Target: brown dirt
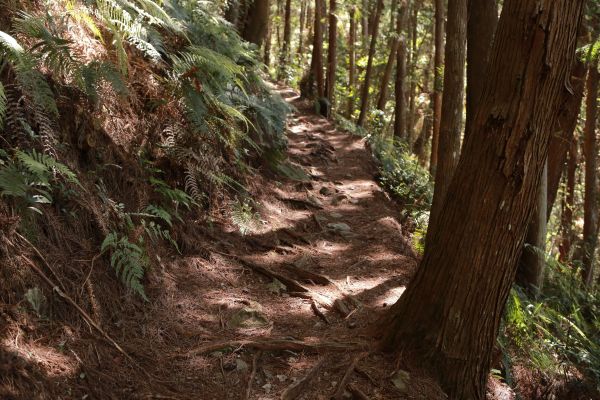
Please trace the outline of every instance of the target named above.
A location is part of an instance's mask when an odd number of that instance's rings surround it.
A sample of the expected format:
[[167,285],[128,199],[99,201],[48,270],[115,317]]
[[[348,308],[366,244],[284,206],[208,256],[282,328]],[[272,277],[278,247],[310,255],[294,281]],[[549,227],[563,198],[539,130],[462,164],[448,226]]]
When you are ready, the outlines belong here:
[[[319,362],[313,379],[300,387],[298,399],[327,399],[333,396],[354,358],[362,354],[345,382],[372,399],[445,398],[433,382],[412,367],[406,390],[400,390],[391,382],[398,370],[408,368],[394,357],[378,353],[373,346],[378,333],[372,329],[386,307],[397,300],[416,268],[417,258],[397,217],[401,210],[375,182],[376,167],[363,139],[337,131],[331,123],[317,116],[289,90],[280,91],[298,109],[288,121],[289,159],[311,176],[307,182],[292,181],[264,172],[258,173],[250,187],[260,212],[260,222],[243,237],[228,218],[216,218],[209,224],[188,222],[178,236],[185,250],[183,256],[160,248],[153,254],[157,267],[149,274],[146,290],[152,302],[145,304],[130,295],[103,286],[83,284],[72,296],[138,364],[134,366],[71,308],[54,295],[49,302],[57,305],[50,319],[37,318],[15,292],[0,308],[0,399],[278,399],[295,382],[300,380]],[[90,271],[91,281],[117,284],[105,260],[98,260],[93,270],[89,269],[93,253],[82,255],[71,254],[72,269],[80,269],[79,279]],[[261,268],[294,280],[298,287],[279,291],[271,278],[259,272]],[[232,321],[244,307],[262,311],[246,314],[254,317],[248,327],[235,326]],[[29,268],[20,259],[2,272]],[[349,225],[348,235],[331,228],[336,222]],[[303,294],[289,292],[305,290]]]

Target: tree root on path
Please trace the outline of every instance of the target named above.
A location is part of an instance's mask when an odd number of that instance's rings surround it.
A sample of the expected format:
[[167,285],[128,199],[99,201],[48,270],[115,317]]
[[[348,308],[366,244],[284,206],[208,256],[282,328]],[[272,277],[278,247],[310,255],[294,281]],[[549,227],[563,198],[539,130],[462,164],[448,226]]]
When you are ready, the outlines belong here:
[[352,394],[353,398],[353,399],[360,400],[370,400],[368,396],[362,392],[359,388],[352,384],[348,384],[347,387],[348,391]]
[[353,358],[353,359],[345,373],[342,379],[338,385],[335,392],[331,398],[334,400],[342,400],[345,388],[349,381],[359,361],[363,358],[369,354],[365,352],[360,354]]
[[303,378],[297,381],[284,390],[281,396],[281,400],[294,400],[298,398],[306,389],[319,370],[323,365],[326,359],[327,358],[321,358],[311,369]]
[[256,374],[257,366],[258,361],[262,354],[262,351],[260,351],[254,355],[252,363],[252,368],[248,381],[245,395],[245,399],[248,400],[250,397],[252,386],[252,384]]
[[326,352],[346,352],[360,350],[368,350],[368,344],[357,342],[319,342],[309,343],[298,340],[288,339],[280,339],[258,338],[256,339],[238,339],[217,341],[203,344],[188,351],[184,356],[189,356],[210,353],[228,348],[234,348],[238,349],[243,347],[252,348],[263,351],[281,351],[290,350],[288,351],[315,353]]
[[326,323],[329,324],[329,321],[323,312],[320,311],[314,299],[311,299],[311,308],[316,315],[320,318]]

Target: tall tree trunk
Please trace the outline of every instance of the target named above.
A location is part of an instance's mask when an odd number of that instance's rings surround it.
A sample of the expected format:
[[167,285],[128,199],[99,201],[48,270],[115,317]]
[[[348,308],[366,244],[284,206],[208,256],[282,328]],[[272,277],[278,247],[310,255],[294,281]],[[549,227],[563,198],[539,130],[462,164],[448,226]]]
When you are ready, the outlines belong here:
[[271,51],[272,25],[268,20],[267,23],[267,30],[265,42],[263,48],[263,60],[264,64],[268,67],[270,66]]
[[329,101],[332,108],[334,104],[334,94],[336,78],[337,56],[337,25],[336,4],[336,0],[330,0],[329,15],[329,29],[328,44],[327,67],[327,78],[325,96]]
[[368,112],[368,102],[373,60],[374,56],[378,32],[380,18],[383,8],[384,0],[377,0],[377,4],[371,30],[371,39],[369,49],[367,65],[365,76],[361,92],[361,104],[359,117],[357,123],[358,126],[363,126]]
[[496,0],[468,0],[467,48],[467,73],[466,106],[465,134],[463,144],[467,139],[475,108],[480,97],[487,78],[486,72],[488,57],[497,23],[498,13]]
[[[417,137],[413,146],[413,151],[422,166],[426,166],[427,159],[425,150],[427,143],[431,137],[432,129],[432,112],[431,114],[425,106],[422,110],[424,120],[421,132]],[[430,100],[432,102],[432,93],[430,89],[431,70],[428,66],[424,71],[423,78],[423,91],[429,94]]]
[[348,84],[349,92],[347,110],[347,118],[351,118],[354,111],[354,103],[356,79],[355,72],[356,68],[355,64],[356,58],[356,52],[355,48],[356,38],[356,17],[355,19],[356,10],[355,6],[351,6],[349,10],[350,27],[349,28],[349,40],[348,44],[349,54],[349,65],[348,69],[349,73],[349,79]]
[[399,141],[404,138],[406,126],[406,109],[405,88],[406,66],[406,42],[402,31],[406,22],[407,4],[404,0],[399,4],[397,19],[396,34],[398,38],[398,43],[396,53],[396,68],[395,91],[394,126],[394,138]]
[[430,221],[434,221],[441,210],[441,207],[460,155],[460,143],[462,128],[462,122],[464,91],[464,73],[466,57],[467,0],[448,0],[448,7],[447,36],[446,38],[445,59],[444,88],[442,106],[441,124],[439,134],[439,138],[437,166],[435,177],[434,195],[432,204]]
[[389,312],[382,344],[384,349],[411,352],[438,380],[450,399],[484,399],[492,352],[505,303],[514,279],[518,257],[520,253],[547,155],[549,136],[559,110],[561,89],[567,80],[574,55],[583,0],[505,0],[490,60],[489,78],[473,119],[473,134],[466,144],[439,216],[429,227],[427,245],[420,267],[404,293]]
[[573,235],[573,211],[575,195],[576,174],[578,163],[578,145],[576,140],[572,140],[569,147],[566,176],[566,185],[565,194],[562,201],[561,224],[560,228],[561,238],[559,246],[559,260],[564,263],[568,261],[571,255],[571,250]]
[[242,38],[259,46],[261,45],[267,32],[267,25],[269,17],[269,0],[254,0],[252,4],[248,9],[248,11],[245,17],[244,27],[241,33]]
[[585,78],[586,66],[578,57],[573,68],[569,87],[565,87],[563,91],[563,103],[556,127],[552,131],[553,133],[550,139],[549,147],[548,170],[548,184],[547,217],[549,218],[555,200],[569,150],[575,140],[575,132],[583,98],[585,83]]
[[438,152],[438,145],[439,139],[442,108],[442,100],[443,78],[442,70],[444,49],[444,23],[445,15],[444,0],[434,0],[435,6],[434,53],[434,57],[433,112],[433,131],[431,151],[430,170],[431,175],[434,176],[437,168]]
[[547,198],[548,186],[547,163],[546,161],[537,193],[534,213],[529,223],[525,241],[525,245],[522,251],[516,276],[516,283],[527,290],[532,297],[536,297],[542,288],[543,276],[546,262],[545,257],[545,251],[547,227]]
[[369,21],[370,13],[369,0],[362,0],[361,15],[361,31],[362,41],[365,47],[369,41]]
[[411,58],[409,77],[410,84],[408,93],[409,95],[409,100],[407,122],[407,136],[409,143],[413,143],[416,140],[414,131],[415,123],[415,103],[417,76],[418,53],[417,42],[417,24],[420,2],[416,1],[412,1],[412,13],[409,26],[411,43],[410,60]]
[[[398,57],[398,48],[403,26],[400,15],[405,13],[405,0],[401,0],[402,2],[398,8],[390,11],[391,16],[397,13],[398,17],[397,21],[396,34],[391,37],[389,46],[390,50],[381,81],[376,108],[383,111],[385,109],[385,105],[387,101],[387,92],[394,64]],[[399,77],[397,73],[396,78],[396,86]],[[394,20],[392,16],[390,20]],[[400,79],[404,80],[404,76]]]
[[304,28],[306,17],[307,11],[307,7],[306,0],[301,0],[301,6],[299,20],[299,39],[297,53],[298,58],[301,62],[304,58]]
[[323,38],[321,18],[322,5],[321,3],[325,0],[315,0],[314,14],[313,41],[313,47],[311,63],[311,72],[314,78],[316,85],[318,98],[322,98],[324,95],[324,86],[323,63]]
[[286,79],[286,67],[289,63],[290,59],[291,28],[291,0],[285,0],[284,21],[283,44],[282,46],[279,59],[280,64],[278,70],[278,77],[281,81]]
[[585,183],[584,204],[584,219],[582,253],[582,277],[586,286],[590,286],[592,282],[594,267],[594,256],[597,240],[598,207],[597,202],[597,155],[596,132],[598,84],[599,80],[598,66],[597,61],[589,64],[586,86],[587,91],[586,104],[586,114],[584,130]]

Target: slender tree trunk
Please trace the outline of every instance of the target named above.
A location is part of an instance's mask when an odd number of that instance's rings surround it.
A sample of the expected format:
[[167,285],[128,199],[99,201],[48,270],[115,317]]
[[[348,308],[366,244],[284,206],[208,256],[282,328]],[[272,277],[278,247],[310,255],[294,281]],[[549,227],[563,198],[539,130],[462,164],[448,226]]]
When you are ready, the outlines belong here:
[[316,85],[318,98],[322,98],[324,95],[324,86],[323,63],[323,38],[321,18],[322,5],[320,4],[325,0],[315,0],[314,14],[313,41],[313,49],[311,63],[311,72],[313,75]]
[[567,155],[575,139],[575,132],[583,98],[585,82],[586,65],[577,57],[569,83],[563,90],[563,103],[558,119],[557,125],[552,131],[553,133],[550,139],[549,147],[548,170],[548,184],[547,217],[549,218],[555,201],[562,174],[567,160]]
[[248,9],[245,19],[244,27],[241,33],[242,38],[259,46],[262,44],[267,32],[267,25],[269,17],[269,0],[254,0]]
[[434,53],[434,57],[433,112],[433,130],[430,167],[430,174],[435,177],[438,159],[438,145],[439,139],[442,108],[442,100],[443,76],[442,72],[444,48],[444,23],[445,15],[444,0],[434,0],[435,6]]
[[[432,129],[432,116],[425,106],[422,110],[424,120],[421,132],[417,137],[413,146],[413,151],[422,166],[426,166],[427,159],[425,151],[427,143],[431,137]],[[423,91],[429,94],[430,100],[432,96],[432,93],[429,86],[430,86],[431,73],[430,68],[425,68],[423,76]]]
[[291,0],[285,0],[284,20],[284,24],[283,43],[280,54],[279,60],[280,64],[278,70],[279,70],[278,77],[281,81],[286,79],[286,67],[289,63],[290,59],[291,28]]
[[329,29],[328,44],[327,67],[327,78],[325,96],[329,101],[332,108],[334,104],[334,94],[336,78],[337,56],[337,29],[336,0],[330,0],[329,15]]
[[384,349],[414,353],[415,359],[436,377],[450,399],[484,399],[492,352],[505,303],[514,279],[516,268],[547,156],[549,136],[559,112],[561,90],[567,79],[574,55],[583,0],[505,0],[490,61],[489,76],[473,120],[473,135],[466,145],[439,216],[429,227],[426,251],[417,273],[399,300],[389,311],[383,342]]
[[268,67],[270,66],[271,45],[272,31],[271,23],[268,21],[266,22],[267,26],[267,30],[265,42],[263,48],[263,60],[264,64]]
[[592,62],[588,69],[588,75],[586,85],[587,92],[586,103],[586,117],[584,129],[585,184],[584,203],[584,220],[582,254],[582,277],[586,286],[591,286],[593,277],[594,267],[594,256],[597,240],[598,207],[597,200],[597,150],[596,137],[597,103],[599,76],[597,62]]
[[361,18],[361,26],[362,30],[361,31],[362,41],[365,47],[366,47],[369,41],[369,19],[370,15],[369,0],[362,0],[362,4],[361,11],[362,11]]
[[[399,15],[395,35],[392,35],[390,42],[390,52],[386,63],[381,82],[376,108],[383,111],[385,109],[385,105],[387,101],[387,92],[393,68],[394,63],[398,58],[398,48],[402,31],[403,25],[401,21],[400,14],[406,12],[404,11],[405,5],[403,1],[399,8],[391,10],[391,15],[398,13]],[[396,78],[396,86],[399,77],[397,73]]]
[[352,6],[349,10],[350,27],[349,30],[349,41],[348,45],[349,53],[349,65],[348,69],[349,73],[349,79],[348,84],[349,92],[347,110],[347,118],[351,118],[353,114],[354,110],[354,102],[356,79],[356,70],[355,66],[356,56],[355,46],[356,40],[356,20],[355,16],[356,10],[355,6]]
[[430,220],[434,222],[440,211],[460,155],[460,143],[462,128],[462,122],[464,91],[464,73],[466,57],[467,0],[448,0],[447,39],[446,37],[445,57],[444,89],[442,104],[442,110],[437,163],[435,178],[434,194]]
[[301,6],[299,20],[299,39],[297,53],[298,58],[301,62],[304,58],[304,28],[306,17],[307,11],[307,7],[306,0],[301,0]]
[[399,6],[397,18],[396,34],[398,38],[398,43],[396,53],[396,68],[395,91],[394,126],[394,138],[399,141],[405,137],[406,121],[406,108],[405,87],[406,65],[406,42],[403,33],[403,29],[406,21],[407,5],[406,1],[402,1]]
[[562,203],[561,224],[560,233],[561,231],[561,240],[559,246],[559,260],[565,264],[570,259],[573,235],[573,213],[575,194],[576,174],[578,163],[578,144],[576,140],[573,140],[570,144],[569,148],[567,166],[566,186],[565,193]]
[[532,218],[529,224],[524,247],[521,255],[516,277],[516,283],[527,290],[532,297],[536,297],[542,289],[543,278],[546,260],[545,259],[545,251],[547,227],[547,193],[548,189],[547,170],[547,161],[542,174],[536,198],[535,210]]
[[480,97],[487,78],[486,72],[488,57],[497,23],[498,14],[496,0],[468,0],[467,48],[467,73],[466,106],[465,134],[463,143],[467,140],[475,108]]
[[420,3],[417,1],[412,1],[412,13],[410,21],[411,54],[411,58],[409,78],[410,83],[409,90],[409,101],[407,121],[407,138],[409,139],[409,143],[413,143],[416,140],[414,131],[415,125],[415,101],[417,77],[418,52],[417,43],[417,23]]
[[363,126],[368,112],[368,102],[373,60],[375,52],[379,23],[380,18],[383,8],[384,0],[377,0],[377,4],[371,30],[372,31],[368,57],[367,66],[365,73],[365,77],[361,92],[361,104],[359,117],[357,123],[358,126]]

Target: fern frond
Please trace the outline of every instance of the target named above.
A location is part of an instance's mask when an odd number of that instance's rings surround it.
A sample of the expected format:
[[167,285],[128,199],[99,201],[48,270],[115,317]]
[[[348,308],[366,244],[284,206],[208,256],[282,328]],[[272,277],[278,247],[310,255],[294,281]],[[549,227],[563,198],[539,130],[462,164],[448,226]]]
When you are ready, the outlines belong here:
[[0,132],[2,132],[4,127],[4,119],[6,114],[7,108],[7,100],[4,88],[4,86],[1,81],[0,84]]
[[116,232],[111,232],[105,238],[101,246],[102,253],[110,249],[111,253],[110,262],[117,275],[125,285],[139,295],[145,300],[148,301],[142,282],[145,272],[149,265],[149,261],[145,251],[142,246],[130,242],[127,236],[121,236]]

